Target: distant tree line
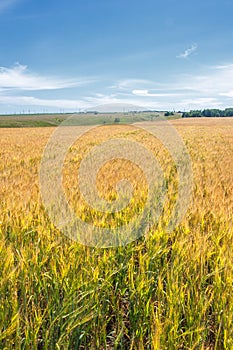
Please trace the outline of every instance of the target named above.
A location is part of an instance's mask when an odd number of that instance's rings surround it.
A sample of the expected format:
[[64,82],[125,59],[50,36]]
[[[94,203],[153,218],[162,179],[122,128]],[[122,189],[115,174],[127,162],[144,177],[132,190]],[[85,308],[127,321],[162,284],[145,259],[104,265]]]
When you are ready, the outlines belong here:
[[232,117],[233,115],[233,108],[226,108],[225,110],[215,109],[194,110],[192,110],[189,112],[183,112],[182,117],[182,118],[197,117]]
[[172,112],[166,111],[164,114],[164,116],[173,116],[174,114],[174,112]]

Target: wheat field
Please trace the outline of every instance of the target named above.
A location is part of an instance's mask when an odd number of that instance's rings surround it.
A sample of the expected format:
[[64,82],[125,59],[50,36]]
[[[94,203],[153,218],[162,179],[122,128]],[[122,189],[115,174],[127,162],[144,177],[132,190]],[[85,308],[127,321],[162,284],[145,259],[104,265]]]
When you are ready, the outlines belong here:
[[178,119],[171,122],[183,139],[191,159],[193,174],[193,193],[190,205],[183,220],[171,233],[165,227],[177,194],[177,175],[173,160],[164,146],[145,132],[132,125],[121,125],[101,126],[87,133],[70,148],[65,161],[63,172],[63,185],[67,199],[77,215],[87,222],[105,227],[111,227],[129,222],[143,207],[147,193],[146,180],[141,169],[125,160],[113,160],[102,167],[98,174],[96,185],[100,194],[108,201],[116,198],[115,184],[125,175],[134,186],[134,199],[126,209],[119,213],[102,215],[94,209],[87,206],[79,192],[77,173],[81,160],[93,147],[109,139],[126,137],[139,143],[150,149],[161,165],[167,185],[167,198],[160,220],[143,236],[126,246],[103,249],[81,245],[62,234],[50,220],[43,205],[39,189],[39,170],[43,151],[55,128],[0,129],[0,333],[0,349],[127,349],[149,349],[166,350],[191,349],[210,350],[233,349],[233,229],[233,118],[202,118],[198,119]]

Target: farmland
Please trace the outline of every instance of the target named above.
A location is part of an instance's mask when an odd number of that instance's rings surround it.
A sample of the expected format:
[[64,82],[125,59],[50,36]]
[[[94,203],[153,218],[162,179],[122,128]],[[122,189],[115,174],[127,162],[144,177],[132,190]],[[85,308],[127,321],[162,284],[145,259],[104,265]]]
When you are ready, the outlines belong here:
[[[120,120],[120,124],[127,124],[135,122],[146,121],[150,121],[155,119],[159,116],[165,114],[158,112],[137,112],[115,113],[106,113],[88,112],[86,113],[76,113],[77,117],[76,121],[78,125],[114,124],[116,123],[115,119]],[[26,114],[0,115],[0,128],[33,127],[51,127],[58,126],[62,122],[73,115],[72,113],[64,114],[65,113],[57,114],[47,114],[44,113],[40,114]],[[181,113],[177,113],[173,116],[169,117],[169,119],[177,118],[181,117]]]
[[39,172],[42,155],[46,145],[60,119],[49,127],[31,127],[30,123],[20,129],[6,123],[0,129],[0,267],[1,274],[0,287],[0,349],[7,349],[149,349],[166,350],[189,349],[216,350],[233,348],[233,252],[233,215],[233,118],[178,119],[170,121],[183,139],[191,159],[193,175],[193,192],[189,207],[181,223],[171,232],[165,229],[177,195],[177,181],[176,167],[167,150],[159,141],[135,125],[116,125],[114,115],[110,126],[97,119],[101,125],[83,135],[70,149],[65,160],[63,172],[63,186],[67,199],[75,210],[76,215],[93,224],[108,227],[129,222],[143,208],[147,191],[146,180],[139,168],[123,160],[113,160],[102,168],[97,177],[97,189],[107,201],[117,196],[114,187],[125,175],[134,186],[136,197],[129,210],[102,217],[93,209],[87,207],[80,195],[77,180],[77,172],[82,158],[96,145],[110,139],[126,137],[149,148],[161,165],[167,185],[167,201],[158,223],[150,228],[146,235],[125,246],[106,248],[84,246],[62,234],[50,220],[43,205],[39,189]]

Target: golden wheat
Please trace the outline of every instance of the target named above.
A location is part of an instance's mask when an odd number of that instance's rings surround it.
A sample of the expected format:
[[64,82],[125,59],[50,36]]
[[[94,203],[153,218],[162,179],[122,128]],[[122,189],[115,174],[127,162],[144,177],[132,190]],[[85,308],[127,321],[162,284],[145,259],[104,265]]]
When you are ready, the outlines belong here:
[[166,232],[165,227],[176,198],[178,181],[174,162],[162,143],[145,132],[133,126],[103,126],[87,133],[71,147],[66,158],[63,171],[63,184],[68,201],[80,218],[95,225],[106,227],[127,223],[143,208],[147,194],[147,183],[141,169],[127,161],[113,160],[101,168],[97,178],[97,187],[101,196],[107,200],[116,199],[115,184],[126,176],[135,188],[134,197],[129,207],[119,213],[103,215],[86,204],[79,191],[77,172],[82,159],[92,147],[112,138],[126,137],[142,144],[151,150],[161,165],[167,185],[167,198],[162,216],[157,225],[153,226],[146,236],[124,247],[102,249],[86,247],[63,236],[50,221],[43,206],[39,191],[39,167],[44,148],[54,129],[50,128],[0,129],[0,269],[1,273],[0,288],[0,339],[1,349],[185,349],[233,349],[233,300],[232,287],[233,283],[232,224],[233,200],[233,119],[229,118],[176,120],[172,122],[184,140],[192,161],[194,181],[193,200],[181,224],[171,233]]

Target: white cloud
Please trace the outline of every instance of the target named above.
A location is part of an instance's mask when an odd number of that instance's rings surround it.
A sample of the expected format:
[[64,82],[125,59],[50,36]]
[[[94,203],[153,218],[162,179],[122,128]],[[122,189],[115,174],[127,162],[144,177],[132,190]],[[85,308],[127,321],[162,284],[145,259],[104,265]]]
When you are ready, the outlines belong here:
[[233,67],[233,64],[226,64],[224,65],[220,65],[212,66],[212,69],[220,70],[224,69],[228,69]]
[[142,96],[146,97],[149,96],[149,91],[145,89],[141,90],[133,90],[132,93],[133,94],[137,96]]
[[36,98],[32,96],[0,96],[0,103],[2,104],[6,104],[14,106],[35,106],[50,107],[59,108],[70,109],[87,108],[89,103],[81,100],[56,99],[44,99]]
[[181,94],[173,93],[154,93],[148,92],[150,91],[145,89],[143,90],[132,90],[132,94],[137,96],[146,97],[165,97],[178,96]]
[[[212,108],[225,108],[233,104],[233,64],[229,64],[203,67],[204,73],[194,74],[181,74],[177,76],[173,76],[170,81],[163,82],[139,79],[126,79],[122,81],[110,82],[116,87],[108,91],[108,86],[104,86],[103,81],[98,85],[92,85],[90,89],[81,90],[82,96],[74,89],[79,85],[85,84],[92,81],[89,79],[73,80],[42,76],[31,72],[24,66],[18,64],[12,68],[0,68],[0,96],[1,112],[11,109],[27,109],[27,107],[35,106],[49,108],[55,111],[62,109],[69,111],[74,110],[95,108],[96,106],[124,104],[137,106],[141,106],[145,109],[166,110],[180,110]],[[73,99],[69,99],[68,91],[62,91],[62,97],[58,98],[55,90],[68,87],[74,88],[72,92]],[[54,90],[49,93],[49,96],[42,92],[34,94],[34,90],[50,90]],[[73,93],[77,93],[77,98]]]
[[223,93],[218,94],[221,96],[230,97],[228,98],[233,98],[233,90]]
[[[81,99],[77,100],[65,99],[48,99],[36,98],[32,96],[0,96],[0,103],[2,106],[5,105],[11,106],[13,108],[20,108],[18,109],[33,107],[50,107],[54,109],[54,110],[63,109],[71,111],[86,110],[94,110],[98,109],[103,111],[111,106],[111,110],[114,110],[113,106],[116,106],[118,110],[138,110],[146,108],[151,106],[151,103],[140,100],[133,98],[118,98],[111,95],[105,95],[93,97],[88,97]],[[161,104],[154,102],[153,106],[158,108]]]
[[228,64],[230,65],[221,66],[221,68],[217,67],[206,67],[205,71],[206,71],[204,75],[186,75],[180,76],[179,81],[175,86],[184,89],[189,90],[204,95],[218,95],[220,96],[229,92],[233,90],[233,64]]
[[117,97],[113,95],[105,95],[101,94],[101,96],[83,98],[78,100],[60,99],[48,99],[36,98],[32,96],[0,96],[0,103],[3,107],[8,105],[15,109],[15,108],[20,110],[34,107],[35,109],[46,108],[50,108],[55,111],[62,109],[69,111],[88,110],[111,111],[115,111],[140,110],[144,109],[165,110],[203,109],[208,107],[213,108],[222,108],[221,102],[213,98],[201,98],[185,99],[185,94],[182,99],[177,99],[173,100],[169,99],[161,101],[160,99],[153,99],[145,100],[145,98],[141,96],[121,97]]
[[175,57],[180,58],[181,58],[185,59],[189,57],[192,54],[197,51],[198,46],[197,44],[193,44],[190,48],[187,49],[183,52],[177,56]]
[[214,66],[203,66],[202,71],[197,74],[182,74],[171,77],[171,81],[163,83],[148,81],[147,85],[145,81],[141,82],[136,79],[126,80],[124,82],[125,89],[123,91],[128,98],[130,95],[136,99],[140,105],[148,104],[153,107],[164,109],[174,109],[178,110],[213,108],[225,108],[233,104],[232,97],[233,99],[233,63]]
[[166,83],[160,84],[157,82],[153,84],[151,80],[149,86],[144,85],[141,89],[136,83],[134,87],[131,85],[128,91],[134,95],[145,97],[166,97],[193,98],[217,98],[220,96],[232,97],[233,91],[233,64],[227,64],[229,65],[211,66],[204,66],[204,74],[182,74],[172,77],[171,81],[167,81]]
[[131,89],[135,87],[135,85],[138,86],[147,86],[153,84],[153,85],[156,84],[152,81],[145,79],[124,79],[126,80],[121,80],[117,82],[117,84],[112,85],[114,86],[110,86],[110,88],[115,89],[124,90]]
[[65,79],[56,78],[56,77],[43,76],[33,73],[29,71],[26,65],[17,64],[10,68],[4,67],[0,67],[0,89],[8,89],[31,90],[53,90],[67,88],[76,86],[91,82],[86,79],[77,80]]

